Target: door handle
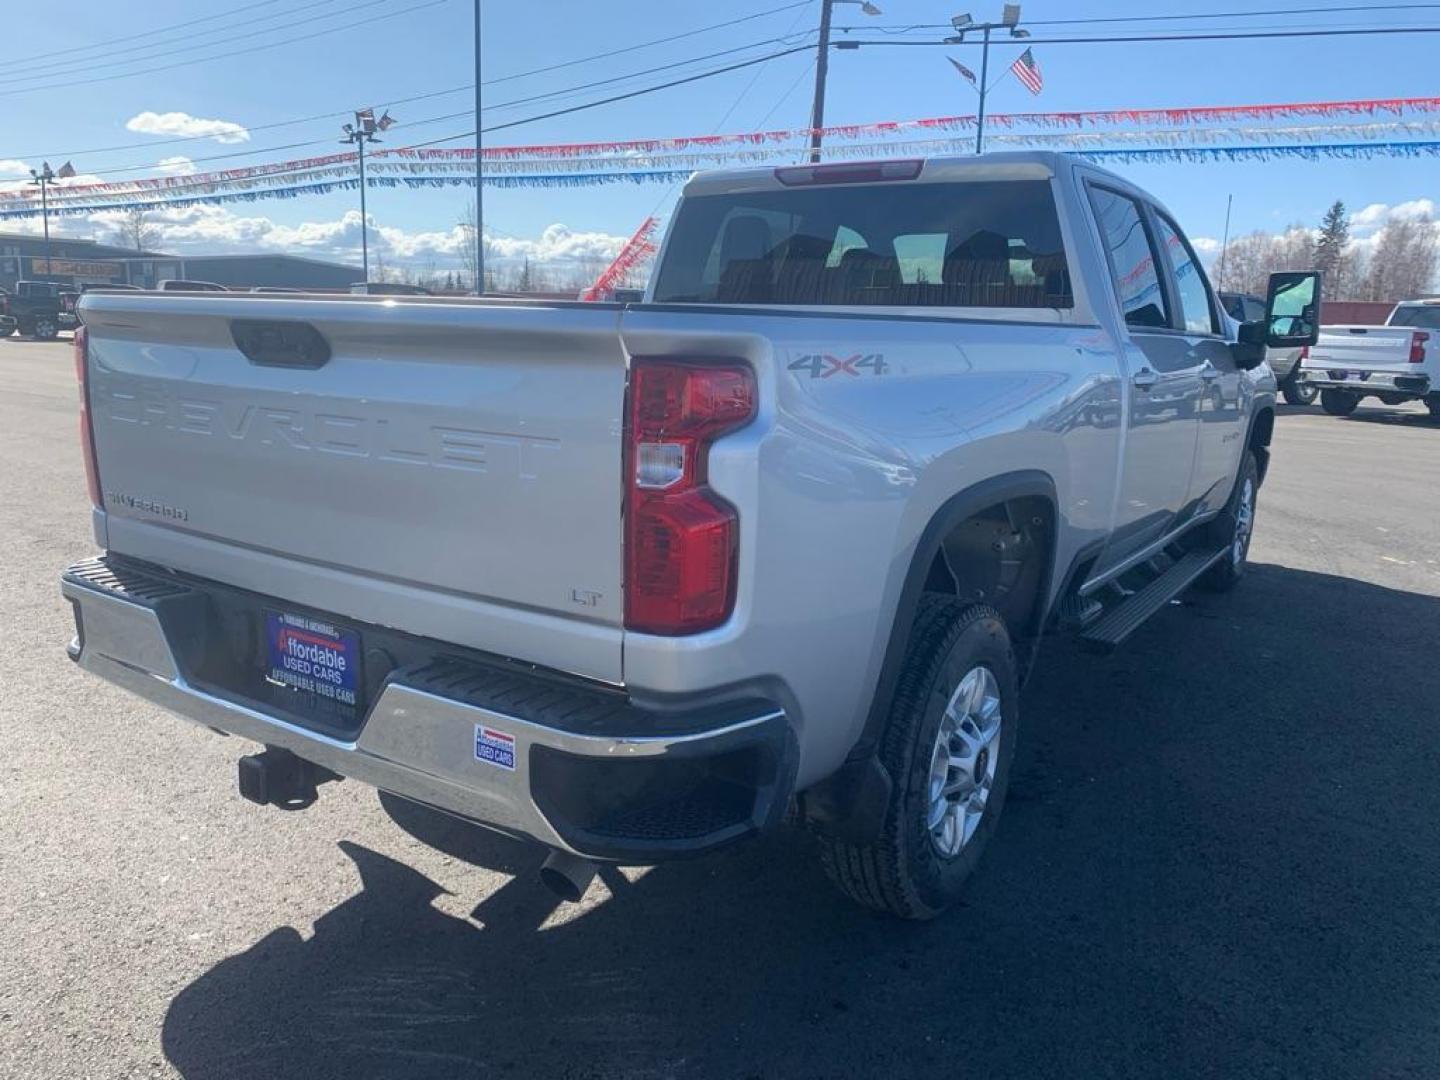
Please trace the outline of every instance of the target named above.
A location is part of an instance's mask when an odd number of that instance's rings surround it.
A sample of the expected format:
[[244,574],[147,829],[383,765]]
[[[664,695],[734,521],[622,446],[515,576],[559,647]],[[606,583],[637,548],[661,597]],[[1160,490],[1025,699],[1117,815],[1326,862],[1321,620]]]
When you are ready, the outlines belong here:
[[1206,361],[1200,372],[1200,377],[1206,382],[1212,382],[1221,376],[1221,371],[1210,362]]
[[1138,390],[1147,391],[1158,385],[1160,377],[1156,372],[1148,368],[1143,368],[1132,376],[1132,383]]

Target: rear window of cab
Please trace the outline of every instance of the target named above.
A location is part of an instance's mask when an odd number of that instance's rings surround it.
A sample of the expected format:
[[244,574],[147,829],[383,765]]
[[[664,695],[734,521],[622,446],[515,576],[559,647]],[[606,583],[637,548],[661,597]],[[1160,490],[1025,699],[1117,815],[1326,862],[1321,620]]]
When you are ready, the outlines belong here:
[[655,302],[762,305],[1011,308],[1072,308],[1075,301],[1051,184],[1046,179],[975,182],[830,186],[688,197],[682,201],[654,287]]

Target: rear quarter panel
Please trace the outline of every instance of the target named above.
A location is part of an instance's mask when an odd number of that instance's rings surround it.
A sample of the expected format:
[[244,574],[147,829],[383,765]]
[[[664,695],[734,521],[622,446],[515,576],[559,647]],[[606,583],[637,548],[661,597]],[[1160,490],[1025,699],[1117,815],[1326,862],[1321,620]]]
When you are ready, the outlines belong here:
[[1051,477],[1059,496],[1057,562],[1063,570],[1080,549],[1104,538],[1110,526],[1122,413],[1113,340],[1097,327],[892,316],[697,309],[656,305],[626,311],[623,340],[630,356],[742,357],[754,367],[762,396],[757,422],[718,443],[711,454],[710,485],[739,510],[741,535],[739,596],[733,620],[715,631],[680,639],[626,633],[624,671],[632,692],[662,696],[703,687],[766,683],[795,720],[801,747],[799,784],[804,787],[837,769],[862,730],[878,678],[901,589],[922,532],[943,503],[966,488],[1001,474],[1035,469]]

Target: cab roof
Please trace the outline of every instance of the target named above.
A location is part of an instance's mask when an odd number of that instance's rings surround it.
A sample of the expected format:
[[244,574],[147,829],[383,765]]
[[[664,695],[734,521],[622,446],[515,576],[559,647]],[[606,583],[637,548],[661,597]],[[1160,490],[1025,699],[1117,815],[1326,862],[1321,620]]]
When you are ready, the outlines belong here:
[[828,160],[816,166],[769,165],[699,172],[688,181],[683,192],[685,196],[711,195],[760,190],[783,190],[796,185],[783,183],[777,175],[783,171],[817,168],[915,163],[919,166],[918,176],[890,179],[857,179],[851,183],[893,184],[957,182],[999,180],[1049,179],[1078,164],[1097,168],[1076,155],[1044,150],[1026,150],[981,154],[911,158]]

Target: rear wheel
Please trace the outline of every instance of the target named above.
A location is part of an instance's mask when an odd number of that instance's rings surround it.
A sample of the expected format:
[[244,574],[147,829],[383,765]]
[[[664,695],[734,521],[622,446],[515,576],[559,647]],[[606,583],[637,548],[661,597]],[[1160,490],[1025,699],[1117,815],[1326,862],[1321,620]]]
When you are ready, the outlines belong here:
[[931,919],[955,903],[995,828],[1005,797],[1018,726],[1018,680],[1008,632],[1000,615],[988,606],[927,594],[922,599],[878,751],[894,785],[879,838],[862,845],[821,836],[821,853],[827,873],[842,890],[859,904],[909,919]]
[[1221,592],[1231,590],[1243,576],[1248,560],[1248,551],[1252,537],[1259,483],[1258,465],[1254,453],[1246,451],[1232,495],[1224,510],[1208,527],[1211,543],[1226,545],[1226,554],[1197,580],[1197,585],[1206,591]]
[[1300,379],[1299,374],[1294,374],[1283,381],[1280,387],[1285,401],[1289,404],[1295,406],[1309,406],[1314,404],[1319,394],[1318,388],[1312,386]]
[[1350,416],[1357,408],[1360,401],[1359,395],[1348,391],[1332,389],[1324,389],[1320,396],[1322,409],[1326,413],[1333,416]]
[[1431,420],[1440,420],[1440,393],[1428,395],[1425,399],[1425,403]]
[[51,340],[58,336],[58,322],[55,318],[48,316],[39,316],[33,324],[32,336],[37,340]]

